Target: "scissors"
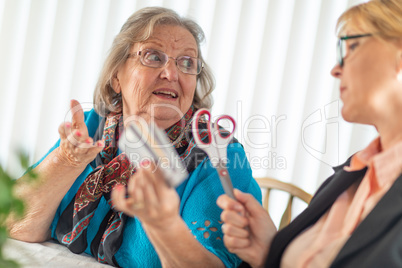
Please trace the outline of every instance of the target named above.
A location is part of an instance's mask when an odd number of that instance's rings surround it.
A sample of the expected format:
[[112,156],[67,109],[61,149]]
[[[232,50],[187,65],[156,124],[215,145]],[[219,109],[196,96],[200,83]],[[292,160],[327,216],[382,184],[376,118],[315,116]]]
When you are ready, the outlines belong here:
[[[230,115],[225,115],[218,117],[214,124],[213,124],[210,112],[206,109],[200,109],[195,113],[192,128],[193,136],[198,147],[204,151],[208,156],[212,164],[217,170],[221,183],[226,194],[230,197],[234,199],[233,187],[227,168],[227,147],[231,140],[232,140],[236,125],[235,121]],[[233,127],[232,131],[228,131],[222,128],[220,128],[218,124],[222,120],[228,120],[232,123]],[[206,123],[207,129],[199,129],[200,123]]]

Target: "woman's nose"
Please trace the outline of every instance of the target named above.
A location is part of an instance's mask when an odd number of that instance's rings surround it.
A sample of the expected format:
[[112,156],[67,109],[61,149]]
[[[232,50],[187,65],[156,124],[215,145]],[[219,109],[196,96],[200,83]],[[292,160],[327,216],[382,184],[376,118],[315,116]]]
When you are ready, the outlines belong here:
[[176,65],[176,63],[175,59],[171,58],[170,57],[168,61],[166,64],[163,68],[161,75],[162,78],[165,78],[169,80],[170,81],[177,81],[178,79],[178,73],[179,71]]
[[332,68],[331,73],[331,75],[335,77],[336,78],[340,78],[340,77],[342,73],[342,68],[339,63],[335,63],[337,64]]

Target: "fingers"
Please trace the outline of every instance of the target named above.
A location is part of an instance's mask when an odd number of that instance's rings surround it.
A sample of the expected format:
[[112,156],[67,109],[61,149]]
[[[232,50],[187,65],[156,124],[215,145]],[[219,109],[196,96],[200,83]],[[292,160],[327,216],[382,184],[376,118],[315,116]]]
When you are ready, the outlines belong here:
[[244,215],[232,210],[224,210],[221,214],[221,220],[225,223],[232,225],[233,227],[240,228],[244,228],[249,225],[247,224],[249,223],[247,218],[242,215]]
[[141,177],[144,183],[143,192],[144,190],[144,199],[147,206],[147,207],[152,208],[150,207],[157,208],[159,205],[159,197],[156,190],[156,186],[152,174],[146,171],[140,171]]
[[130,216],[136,216],[144,225],[158,227],[165,226],[164,222],[177,217],[180,201],[175,189],[170,187],[166,184],[162,175],[161,171],[157,169],[155,164],[152,162],[146,161],[148,162],[142,162],[135,173],[129,179],[127,185],[127,195],[123,189],[116,187],[112,192],[113,205],[116,209],[125,213]]
[[94,142],[92,138],[86,135],[85,135],[79,130],[72,129],[71,127],[66,127],[72,125],[69,123],[63,123],[59,128],[59,132],[61,140],[68,144],[69,147],[71,147],[71,150],[75,150],[79,148],[82,149],[87,149],[89,150],[81,151],[81,153],[87,153],[92,151],[96,152],[100,152],[104,146],[104,142],[102,140]]
[[249,230],[246,228],[249,224],[249,220],[243,215],[246,215],[243,205],[226,195],[223,195],[218,198],[217,203],[223,210],[221,214],[221,219],[224,223],[222,226],[222,230],[226,237],[227,236],[241,238],[245,238],[249,237]]
[[104,141],[98,141],[94,142],[93,138],[89,137],[87,128],[85,124],[83,111],[81,106],[78,101],[72,100],[70,104],[72,108],[73,112],[73,123],[67,122],[62,123],[59,127],[58,130],[60,137],[60,157],[65,160],[66,164],[74,166],[84,166],[91,162],[95,158],[97,154],[101,152],[104,147]]
[[114,188],[112,192],[112,196],[113,204],[116,209],[125,213],[130,216],[133,216],[144,211],[152,211],[151,207],[152,208],[157,207],[159,202],[158,196],[155,189],[153,174],[148,170],[142,167],[138,168],[136,173],[131,176],[128,181],[127,188],[127,196],[124,186],[118,185]]
[[137,171],[134,177],[139,181],[141,181],[141,189],[143,193],[145,203],[149,213],[157,213],[159,209],[163,206],[163,201],[161,204],[161,200],[164,195],[164,190],[168,187],[164,182],[161,171],[155,166],[154,162],[150,161],[143,161]]
[[59,134],[61,139],[67,139],[67,137],[71,132],[71,123],[69,122],[65,122],[61,124],[58,129]]
[[225,194],[220,196],[219,196],[216,203],[217,203],[218,206],[224,210],[233,210],[240,214],[244,214],[245,210],[244,206],[237,200],[235,200],[229,197],[229,196]]
[[83,110],[81,105],[76,99],[75,101],[74,99],[70,101],[70,107],[72,115],[72,125],[73,129],[81,129],[85,127],[86,130],[84,111],[83,113]]
[[128,203],[126,199],[126,191],[124,186],[119,184],[114,187],[111,194],[112,202],[113,206],[116,210],[121,211],[130,216],[134,216],[131,210],[128,205]]
[[72,122],[66,122],[62,123],[59,127],[59,132],[61,139],[67,139],[73,144],[80,147],[84,148],[96,146],[95,147],[104,147],[103,141],[98,141],[94,143],[93,139],[88,135],[88,131],[87,127],[85,123],[85,118],[83,110],[81,105],[78,101],[74,99],[70,101],[70,105],[72,116]]
[[128,188],[127,186],[128,194],[128,198],[127,198],[130,204],[134,206],[134,209],[137,209],[134,204],[142,204],[145,208],[145,204],[143,188],[144,183],[143,179],[140,175],[139,177],[138,170],[137,173],[131,176],[128,182]]
[[84,135],[83,134],[81,130],[75,129],[73,128],[71,123],[69,122],[65,122],[61,124],[60,125],[58,129],[58,130],[61,140],[67,140],[72,144],[76,146],[78,146],[82,143],[89,144],[93,144],[93,140],[89,137]]
[[231,253],[236,253],[243,248],[250,246],[251,242],[250,239],[246,238],[241,238],[233,236],[227,235],[225,234],[223,238],[224,243],[225,245]]
[[256,215],[258,215],[263,212],[265,212],[265,210],[257,200],[250,194],[244,193],[237,189],[234,189],[234,194],[237,200],[238,201],[243,204],[244,207],[248,214],[252,217]]
[[69,135],[67,136],[67,140],[72,144],[77,147],[81,145],[81,147],[86,147],[88,146],[83,146],[80,144],[84,143],[84,145],[88,137],[83,135],[81,131],[76,129],[71,129],[71,131]]
[[143,174],[143,176],[147,178],[148,181],[152,182],[153,185],[155,189],[156,194],[159,196],[168,188],[170,188],[165,179],[164,180],[164,175],[161,169],[155,163],[155,162],[146,160],[146,161],[141,162],[139,171]]
[[235,226],[235,225],[224,223],[221,228],[223,233],[226,235],[241,238],[248,238],[250,234],[248,230],[244,228]]

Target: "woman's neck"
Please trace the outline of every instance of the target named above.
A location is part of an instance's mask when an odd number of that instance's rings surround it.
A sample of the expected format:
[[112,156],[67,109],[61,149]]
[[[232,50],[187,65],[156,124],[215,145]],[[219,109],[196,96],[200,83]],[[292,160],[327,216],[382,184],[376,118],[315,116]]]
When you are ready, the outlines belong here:
[[402,142],[402,124],[400,123],[394,123],[398,125],[399,126],[386,125],[377,127],[377,129],[380,135],[382,149],[384,151],[396,145],[397,143]]

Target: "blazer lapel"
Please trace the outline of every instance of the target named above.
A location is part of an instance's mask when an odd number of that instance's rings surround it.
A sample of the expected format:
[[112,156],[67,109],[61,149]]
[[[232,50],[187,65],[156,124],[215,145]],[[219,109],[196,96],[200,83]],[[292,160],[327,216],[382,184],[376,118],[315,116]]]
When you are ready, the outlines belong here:
[[344,165],[335,169],[336,171],[334,175],[333,175],[324,182],[325,186],[320,188],[307,208],[286,227],[277,234],[272,242],[268,258],[266,263],[266,267],[279,267],[282,254],[291,241],[304,230],[317,221],[332,205],[341,193],[342,193],[355,182],[362,178],[366,172],[367,168],[358,171],[348,172],[343,170]]
[[343,247],[336,258],[333,263],[334,266],[349,256],[360,250],[370,243],[371,243],[380,238],[389,228],[389,226],[395,223],[395,221],[400,220],[402,216],[402,176],[401,174],[389,190],[367,216],[357,227]]

